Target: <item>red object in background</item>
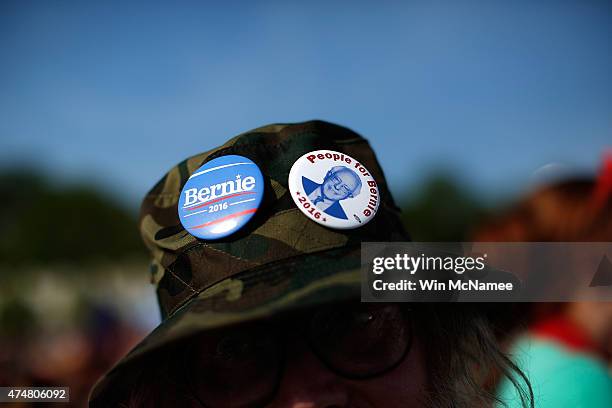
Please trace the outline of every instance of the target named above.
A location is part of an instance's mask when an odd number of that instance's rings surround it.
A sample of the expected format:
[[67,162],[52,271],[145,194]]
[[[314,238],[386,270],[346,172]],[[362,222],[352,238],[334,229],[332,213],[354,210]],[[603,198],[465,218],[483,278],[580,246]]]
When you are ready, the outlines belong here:
[[600,210],[610,198],[612,194],[612,150],[609,150],[604,154],[602,166],[598,175],[592,198],[592,203],[594,211],[596,212]]
[[533,326],[530,332],[537,338],[549,340],[559,343],[571,351],[592,354],[603,357],[600,349],[587,335],[578,325],[567,318],[562,316],[556,316],[545,320]]

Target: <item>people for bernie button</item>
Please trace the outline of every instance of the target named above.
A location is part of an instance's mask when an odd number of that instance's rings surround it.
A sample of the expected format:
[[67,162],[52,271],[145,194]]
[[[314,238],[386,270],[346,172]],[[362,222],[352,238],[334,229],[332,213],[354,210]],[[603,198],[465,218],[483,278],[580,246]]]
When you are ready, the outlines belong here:
[[252,217],[261,203],[264,189],[263,177],[257,165],[248,158],[237,155],[227,155],[209,161],[192,174],[182,189],[178,204],[178,211],[180,220],[184,228],[191,234],[199,238],[210,240],[226,237],[244,226]]
[[375,215],[379,205],[380,198],[377,184],[370,172],[358,161],[345,154],[329,150],[320,150],[306,153],[294,163],[289,174],[289,187],[293,200],[301,211],[308,217],[318,223],[332,228],[345,229],[357,228],[371,220]]

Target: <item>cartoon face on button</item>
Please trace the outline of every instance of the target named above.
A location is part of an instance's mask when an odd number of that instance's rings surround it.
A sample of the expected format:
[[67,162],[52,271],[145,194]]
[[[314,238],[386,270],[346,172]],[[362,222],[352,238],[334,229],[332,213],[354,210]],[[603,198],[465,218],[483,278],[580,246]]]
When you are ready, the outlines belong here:
[[293,200],[302,213],[312,220],[327,227],[341,229],[351,229],[356,228],[370,221],[376,213],[379,203],[379,193],[377,183],[364,165],[355,159],[341,152],[326,150],[318,150],[306,153],[294,162],[289,173],[288,182],[289,189]]
[[322,188],[322,192],[325,197],[326,198],[333,201],[339,201],[349,198],[353,198],[359,195],[362,183],[358,175],[350,169],[344,166],[336,166],[328,171],[323,181]]

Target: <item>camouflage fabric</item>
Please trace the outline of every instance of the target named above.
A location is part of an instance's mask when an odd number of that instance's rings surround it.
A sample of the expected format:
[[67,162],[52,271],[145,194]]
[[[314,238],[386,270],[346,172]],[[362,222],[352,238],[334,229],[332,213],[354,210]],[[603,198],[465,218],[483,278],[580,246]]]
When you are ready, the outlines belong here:
[[[295,124],[275,124],[256,129],[234,137],[222,146],[189,158],[170,170],[145,197],[141,208],[140,227],[143,240],[152,253],[151,281],[156,285],[163,322],[114,367],[93,389],[89,406],[114,406],[121,395],[129,391],[129,374],[138,370],[138,360],[171,342],[201,331],[263,317],[300,307],[359,296],[360,243],[368,241],[404,241],[408,239],[401,225],[399,211],[390,194],[382,171],[366,139],[348,129],[321,120]],[[370,223],[352,230],[335,230],[324,227],[308,219],[295,205],[288,190],[288,174],[293,163],[305,153],[321,149],[335,150],[349,155],[362,163],[373,175],[378,184],[381,200],[379,211]],[[182,188],[192,173],[206,162],[229,153],[244,156],[257,164],[265,178],[264,198],[255,216],[241,229],[228,237],[213,241],[199,240],[186,232],[179,221],[177,205]]]

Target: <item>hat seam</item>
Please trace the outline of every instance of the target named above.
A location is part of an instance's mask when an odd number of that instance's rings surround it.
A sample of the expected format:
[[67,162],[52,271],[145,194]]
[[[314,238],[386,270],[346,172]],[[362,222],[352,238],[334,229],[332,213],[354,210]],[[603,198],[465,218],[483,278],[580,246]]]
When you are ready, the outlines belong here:
[[[90,392],[90,403],[95,390],[96,401],[98,405],[107,400],[103,395],[108,395],[109,384],[113,384],[116,380],[125,379],[126,371],[128,367],[134,368],[133,363],[138,359],[149,356],[161,347],[166,346],[199,332],[215,328],[198,328],[178,337],[172,337],[167,329],[160,334],[160,328],[169,323],[162,321],[159,325],[135,346],[105,374],[105,376],[98,380]],[[318,291],[317,284],[314,281],[299,289],[298,298],[294,297],[290,294],[285,293],[279,298],[272,299],[272,304],[276,306],[276,313],[281,313],[285,310],[299,306],[298,301],[301,301],[308,296],[312,289]],[[260,309],[259,313],[253,314],[247,319],[252,321],[257,318],[263,316],[265,312]],[[157,341],[153,342],[153,346],[151,348],[151,337],[156,331]],[[354,284],[343,279],[339,284],[343,286],[347,284]],[[241,311],[229,311],[234,315],[237,313],[250,312],[247,310]],[[321,279],[329,279],[334,274],[321,277]],[[354,296],[357,297],[358,293],[355,292]],[[113,403],[119,403],[116,399]],[[159,337],[163,338],[159,342]],[[307,289],[304,293],[303,289]]]
[[[179,308],[193,297],[206,290],[210,287],[226,279],[232,278],[239,274],[244,273],[252,269],[264,266],[269,264],[264,264],[252,262],[254,265],[248,267],[231,275],[218,279],[202,288],[195,287],[185,282],[176,275],[174,268],[176,264],[176,260],[164,268],[170,272],[172,276],[179,280],[183,284],[190,289],[192,293],[180,301],[167,312],[168,317],[175,313]],[[232,254],[216,248],[207,242],[202,242],[198,240],[191,246],[182,252],[177,256],[186,256],[193,251],[204,248],[231,258],[238,261],[249,263],[250,261]],[[347,245],[331,246],[327,243],[322,243],[311,248],[309,252],[278,259],[274,262],[282,263],[299,256],[305,256],[319,252],[337,249],[343,247],[352,247]],[[303,238],[303,232],[306,228],[306,223],[298,230],[293,230],[298,239],[291,244],[294,245]],[[299,208],[290,208],[279,212],[274,216],[288,212],[299,212]]]
[[167,269],[170,274],[181,283],[186,287],[189,288],[192,292],[197,293],[196,289],[195,289],[190,285],[187,283],[177,275],[171,269]]
[[251,272],[257,273],[256,268],[262,268],[262,272],[269,269],[272,270],[283,264],[299,258],[305,257],[332,250],[345,249],[353,249],[361,245],[361,241],[358,245],[354,244],[322,249],[326,246],[323,245],[314,249],[313,252],[304,253],[280,259],[272,263],[260,264],[215,281],[200,290],[195,290],[190,285],[189,288],[194,292],[168,311],[165,320],[174,315],[177,311],[191,300],[215,285],[227,279],[235,278],[237,276],[244,273]]
[[366,138],[362,137],[354,137],[354,138],[346,140],[336,140],[335,138],[334,142],[340,144],[349,144],[363,142],[369,144],[369,142]]
[[[239,257],[216,248],[208,242],[203,242],[198,238],[192,245],[183,251],[177,254],[177,258],[182,255],[186,254],[197,248],[205,247],[210,249],[214,251],[230,257],[236,260],[249,262],[243,258]],[[295,207],[279,211],[269,218],[266,222],[282,214],[293,212],[299,212],[299,208]],[[175,260],[164,269],[173,269],[176,262]],[[315,251],[325,245],[313,248]],[[305,225],[301,230],[305,229]],[[256,230],[252,232],[256,234]],[[298,232],[295,229],[294,232]],[[248,239],[251,239],[250,235]]]
[[[177,255],[177,259],[180,256],[185,255],[196,249],[204,247],[216,252],[223,254],[224,256],[228,256],[238,261],[249,262],[248,260],[216,248],[208,242],[201,242],[200,240],[196,240],[192,245]],[[304,223],[299,230],[293,229],[292,232],[295,232],[298,237],[297,240],[293,244],[299,242],[302,237],[303,232],[307,227],[308,223]],[[277,212],[274,216],[268,219],[276,218],[279,215],[290,212],[299,212],[299,209],[294,207]],[[338,248],[338,246],[326,248],[324,248],[330,244],[325,243],[318,246],[313,247],[309,253],[315,252],[321,249],[331,249]],[[176,261],[175,259],[172,263],[164,268],[173,271]],[[256,230],[246,239],[250,240],[257,230]],[[285,257],[276,261],[281,261],[292,257]],[[255,266],[261,266],[259,264]],[[307,220],[309,222],[313,221]]]

